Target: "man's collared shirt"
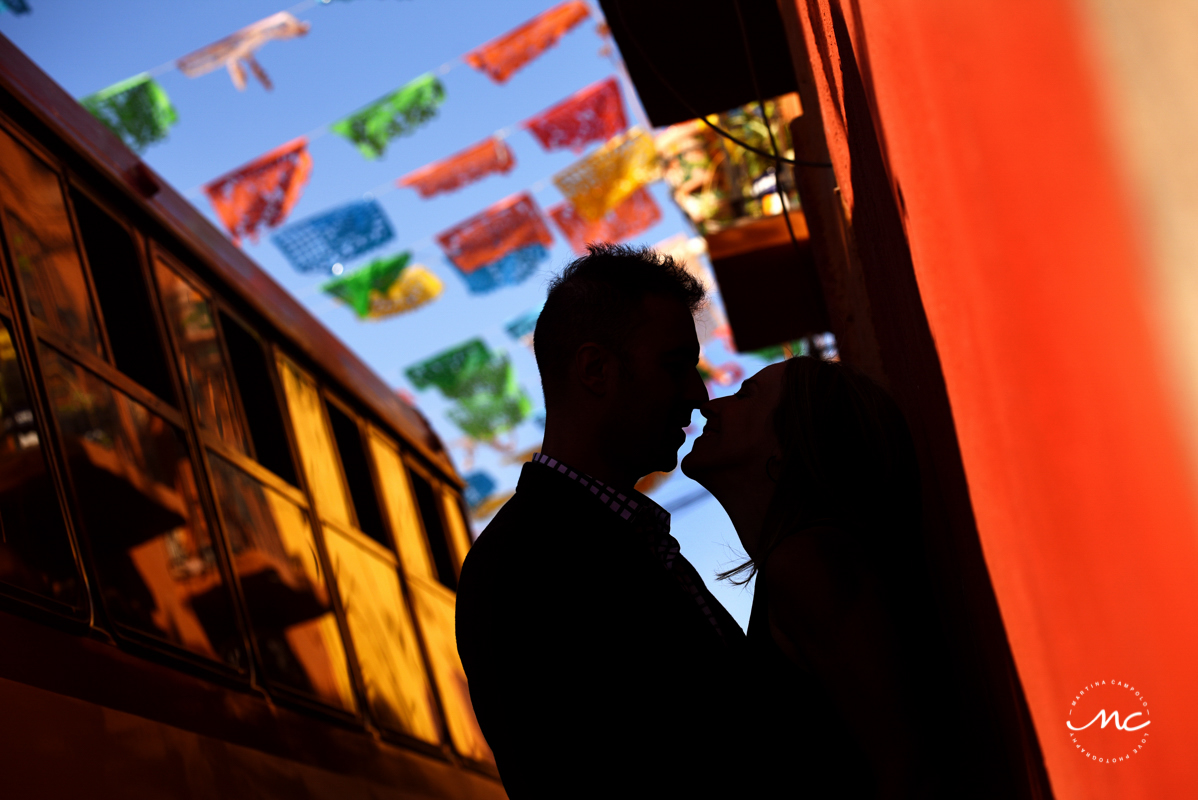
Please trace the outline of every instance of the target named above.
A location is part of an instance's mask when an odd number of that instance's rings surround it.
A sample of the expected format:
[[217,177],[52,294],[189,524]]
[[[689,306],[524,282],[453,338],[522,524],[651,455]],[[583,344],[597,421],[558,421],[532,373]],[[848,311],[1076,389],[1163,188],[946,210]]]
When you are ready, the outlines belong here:
[[701,580],[691,564],[680,556],[680,544],[670,533],[670,514],[653,501],[638,492],[623,493],[600,481],[544,454],[536,453],[532,458],[533,462],[555,471],[587,488],[599,503],[646,538],[650,550],[687,591],[721,638],[728,639],[699,585]]

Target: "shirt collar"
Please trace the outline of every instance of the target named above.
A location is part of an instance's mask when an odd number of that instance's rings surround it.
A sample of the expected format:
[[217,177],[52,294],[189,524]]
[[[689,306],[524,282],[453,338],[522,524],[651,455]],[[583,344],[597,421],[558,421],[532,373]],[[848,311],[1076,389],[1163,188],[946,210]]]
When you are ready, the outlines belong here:
[[634,490],[626,493],[619,490],[542,453],[537,453],[532,457],[532,461],[556,472],[588,489],[598,502],[623,521],[631,523],[634,517],[640,522],[651,522],[660,533],[668,535],[670,528],[670,514],[646,496]]

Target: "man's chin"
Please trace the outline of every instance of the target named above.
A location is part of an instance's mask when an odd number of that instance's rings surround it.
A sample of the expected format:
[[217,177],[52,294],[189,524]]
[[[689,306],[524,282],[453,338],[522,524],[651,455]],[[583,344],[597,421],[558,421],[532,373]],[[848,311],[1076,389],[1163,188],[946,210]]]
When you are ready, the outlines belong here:
[[658,472],[669,472],[675,469],[678,465],[678,458],[676,450],[667,456],[663,455],[659,460],[653,471]]

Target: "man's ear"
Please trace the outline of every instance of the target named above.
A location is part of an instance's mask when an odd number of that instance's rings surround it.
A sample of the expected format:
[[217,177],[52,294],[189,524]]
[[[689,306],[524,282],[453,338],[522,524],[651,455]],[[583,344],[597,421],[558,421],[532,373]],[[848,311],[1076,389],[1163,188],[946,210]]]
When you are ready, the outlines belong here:
[[611,390],[615,364],[612,352],[602,345],[590,341],[579,346],[575,353],[573,367],[578,380],[588,391],[597,396],[603,396]]

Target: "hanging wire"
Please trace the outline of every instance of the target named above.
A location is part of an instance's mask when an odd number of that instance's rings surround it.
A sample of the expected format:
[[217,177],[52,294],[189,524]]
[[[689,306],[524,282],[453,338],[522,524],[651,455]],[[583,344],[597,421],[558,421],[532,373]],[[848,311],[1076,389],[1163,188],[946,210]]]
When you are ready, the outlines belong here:
[[793,226],[783,187],[782,161],[761,93],[751,52],[750,45],[740,6],[739,0],[733,1],[750,76],[759,109],[761,113],[768,133],[775,162],[775,191],[781,203],[783,215],[790,239],[797,258],[801,259],[802,253]]
[[[672,95],[677,102],[696,118],[700,120],[716,133],[745,149],[771,159],[793,165],[813,167],[829,168],[833,166],[831,162],[806,161],[783,157],[776,153],[770,153],[755,147],[740,139],[712,123],[705,115],[701,115],[664,77],[642,47],[639,41],[631,34],[631,30],[625,18],[620,0],[612,0],[614,6],[624,29],[625,35],[637,51],[641,58],[664,88]],[[746,52],[750,65],[750,72],[756,89],[755,71],[752,66],[752,59],[746,43]],[[746,36],[738,4],[736,8],[743,40]]]

